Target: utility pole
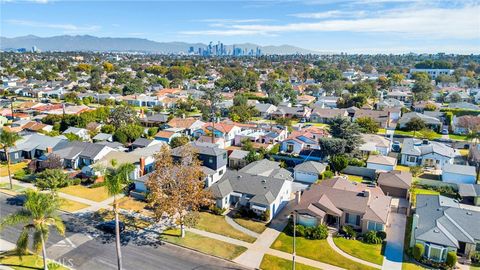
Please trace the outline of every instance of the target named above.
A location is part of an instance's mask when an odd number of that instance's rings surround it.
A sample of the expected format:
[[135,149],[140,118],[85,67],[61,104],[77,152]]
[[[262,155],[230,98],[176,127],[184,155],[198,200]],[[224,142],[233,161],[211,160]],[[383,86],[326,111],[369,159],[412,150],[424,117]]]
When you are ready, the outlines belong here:
[[296,262],[295,263],[296,249],[296,215],[295,210],[293,213],[292,211],[293,217],[293,245],[292,262],[292,270],[295,270],[295,266]]

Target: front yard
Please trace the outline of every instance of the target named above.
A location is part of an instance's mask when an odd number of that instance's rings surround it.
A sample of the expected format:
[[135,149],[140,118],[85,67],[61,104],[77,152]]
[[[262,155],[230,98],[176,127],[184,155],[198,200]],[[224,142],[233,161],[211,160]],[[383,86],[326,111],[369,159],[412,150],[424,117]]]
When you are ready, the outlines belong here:
[[206,237],[187,231],[184,238],[180,238],[180,230],[167,230],[162,234],[161,239],[168,242],[189,248],[196,250],[200,252],[223,258],[231,260],[237,257],[241,254],[246,251],[245,247],[235,245],[214,239]]
[[147,209],[147,203],[143,201],[134,198],[132,197],[126,196],[124,197],[119,199],[118,202],[119,208],[130,211],[138,212],[143,214],[144,215],[149,216],[153,216],[153,212]]
[[[17,172],[27,167],[27,162],[18,162],[20,163],[11,164],[10,167],[12,177],[16,172]],[[8,169],[6,164],[2,164],[1,166],[0,164],[0,177],[8,176]]]
[[[43,260],[40,256],[32,254],[33,255],[23,255],[21,258],[11,252],[6,252],[1,254],[0,255],[0,264],[11,268],[17,270],[26,270],[39,269],[43,269]],[[67,268],[54,262],[48,262],[48,269],[63,270],[67,270]]]
[[[281,258],[267,254],[265,254],[262,260],[260,267],[260,269],[267,270],[288,269],[292,269],[292,261]],[[302,270],[318,270],[318,268],[298,263],[295,264],[295,269]]]
[[266,228],[266,224],[264,223],[251,220],[242,218],[234,218],[234,221],[239,224],[239,225],[248,229],[254,232],[261,234]]
[[384,257],[381,253],[382,248],[382,244],[367,244],[362,242],[358,240],[349,240],[342,237],[336,237],[332,239],[334,240],[336,246],[346,253],[358,258],[380,265],[382,265]]
[[82,185],[73,185],[71,186],[70,186],[59,189],[59,192],[86,199],[97,202],[101,202],[109,198],[108,192],[104,186],[93,188],[86,187]]
[[[326,240],[309,240],[302,237],[296,237],[296,251],[297,255],[343,268],[353,270],[373,270],[376,269],[345,258],[330,247]],[[272,245],[271,248],[283,251],[288,253],[292,253],[293,237],[289,236],[283,232],[282,232]]]
[[89,205],[75,201],[62,198],[61,201],[60,210],[71,213],[85,208],[89,206]]
[[[126,228],[129,229],[135,230],[140,229],[144,229],[152,225],[153,224],[149,222],[140,218],[133,217],[124,215],[123,214],[119,214],[119,220],[125,223]],[[101,209],[94,213],[94,218],[101,222],[114,220],[114,215],[113,211],[108,210],[104,209]]]
[[406,172],[410,172],[410,167],[402,165],[397,165],[395,168],[395,170],[406,171]]
[[452,134],[447,135],[450,137],[448,138],[452,140],[463,141],[467,141],[467,135],[462,135]]
[[214,233],[241,240],[247,242],[252,243],[257,239],[235,229],[229,224],[225,221],[225,217],[205,212],[200,212],[198,221],[195,228],[213,233]]

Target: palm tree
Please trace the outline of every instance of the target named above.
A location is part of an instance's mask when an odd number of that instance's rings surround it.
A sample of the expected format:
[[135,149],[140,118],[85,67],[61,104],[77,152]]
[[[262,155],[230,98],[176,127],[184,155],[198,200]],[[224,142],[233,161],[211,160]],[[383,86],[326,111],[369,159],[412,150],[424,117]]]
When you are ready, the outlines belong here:
[[119,225],[118,208],[117,195],[123,192],[123,187],[128,183],[130,179],[129,175],[135,169],[133,164],[122,164],[116,167],[116,161],[112,159],[111,163],[112,167],[106,170],[105,177],[105,186],[110,196],[113,196],[113,209],[115,216],[115,228],[116,242],[117,262],[118,270],[122,270],[122,258],[120,246],[120,234]]
[[21,255],[27,253],[30,232],[33,232],[33,248],[36,253],[42,251],[43,257],[44,269],[47,270],[47,257],[45,244],[48,238],[50,226],[53,226],[59,234],[63,236],[65,232],[65,227],[63,221],[57,213],[59,202],[56,197],[46,193],[41,193],[34,190],[28,190],[25,192],[26,196],[26,201],[24,207],[16,213],[11,214],[5,217],[0,223],[0,230],[7,226],[14,226],[18,224],[24,224],[22,231],[16,243],[16,252]]
[[9,132],[4,130],[0,133],[0,146],[4,151],[6,156],[7,162],[7,167],[10,185],[10,189],[13,189],[13,185],[12,180],[10,167],[11,161],[10,154],[9,150],[16,145],[16,142],[22,137],[18,134],[13,132]]

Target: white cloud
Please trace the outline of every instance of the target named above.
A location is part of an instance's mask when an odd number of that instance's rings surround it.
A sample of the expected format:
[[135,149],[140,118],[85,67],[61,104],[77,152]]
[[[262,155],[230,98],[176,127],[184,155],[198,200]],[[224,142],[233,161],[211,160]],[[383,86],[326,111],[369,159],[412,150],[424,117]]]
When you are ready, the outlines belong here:
[[213,18],[211,19],[207,19],[197,20],[201,22],[214,23],[219,23],[224,24],[231,23],[229,24],[242,23],[251,23],[262,22],[273,21],[270,19],[229,19],[217,18]]
[[94,32],[100,29],[100,27],[95,25],[87,26],[79,26],[71,24],[58,24],[41,22],[35,21],[10,19],[12,20],[6,20],[6,23],[13,25],[24,26],[39,28],[47,28],[63,30],[65,34],[66,33],[87,33]]
[[226,35],[230,36],[235,35],[275,35],[286,32],[331,32],[335,31],[367,33],[395,33],[411,37],[445,38],[456,39],[480,39],[480,5],[466,6],[459,8],[420,8],[393,10],[387,10],[383,12],[376,12],[377,15],[364,18],[344,19],[334,19],[311,22],[305,22],[282,24],[236,24],[232,25],[227,29],[211,29],[204,31],[187,31],[182,33],[189,35]]
[[50,0],[0,0],[0,3],[32,3],[42,4],[46,4],[52,1]]
[[330,11],[311,13],[301,13],[291,14],[291,16],[301,18],[322,19],[334,18],[343,17],[362,17],[366,15],[366,11],[348,11],[334,10],[330,10]]

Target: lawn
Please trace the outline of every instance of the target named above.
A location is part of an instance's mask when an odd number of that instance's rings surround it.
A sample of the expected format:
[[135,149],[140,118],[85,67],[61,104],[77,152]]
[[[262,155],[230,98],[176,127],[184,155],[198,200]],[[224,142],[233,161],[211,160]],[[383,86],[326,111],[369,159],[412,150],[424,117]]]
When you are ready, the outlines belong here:
[[62,202],[61,200],[60,210],[71,213],[85,208],[89,206],[89,205],[71,200],[61,198]]
[[450,134],[448,135],[451,140],[463,141],[467,141],[467,136],[465,135]]
[[352,175],[346,175],[348,179],[349,180],[353,182],[363,183],[361,182],[363,182],[363,178],[362,176]]
[[119,207],[122,209],[131,211],[140,212],[145,215],[150,216],[154,215],[151,211],[146,209],[147,205],[147,203],[143,201],[136,199],[132,197],[126,197],[128,196],[118,199]]
[[239,255],[247,250],[245,247],[235,245],[214,239],[206,237],[193,233],[187,231],[184,238],[180,238],[180,230],[167,230],[162,234],[161,239],[168,242],[189,248],[196,250],[200,252],[223,258],[231,260],[239,256]]
[[[296,237],[296,254],[303,257],[333,265],[347,269],[354,270],[371,270],[376,269],[365,265],[364,265],[348,259],[339,254],[330,247],[326,240],[308,240],[301,237]],[[282,232],[276,240],[272,245],[271,248],[283,251],[288,253],[292,253],[293,237],[289,236]]]
[[[421,134],[421,132],[419,131],[415,132],[415,135],[416,136],[414,136],[414,132],[412,131],[395,130],[394,133],[396,135],[404,136],[408,137],[419,137]],[[435,133],[435,135],[434,139],[438,139],[442,137],[442,135],[438,133]]]
[[439,192],[432,190],[425,189],[419,188],[412,188],[411,191],[411,201],[413,206],[415,206],[416,200],[416,196],[422,194],[431,194],[435,195],[439,194]]
[[[10,252],[7,252],[0,255],[0,265],[4,265],[16,270],[24,270],[39,269],[43,269],[43,261],[42,257],[35,255],[25,255],[20,258],[19,256],[15,255]],[[48,267],[50,269],[61,270],[65,270],[69,268],[67,268],[54,262],[49,262]]]
[[101,202],[109,198],[109,196],[105,187],[103,186],[98,187],[94,188],[91,188],[80,185],[73,185],[60,189],[59,192],[86,199],[93,201],[100,202]]
[[[260,267],[260,269],[267,270],[288,269],[292,269],[292,261],[281,258],[267,254],[265,254],[262,260]],[[317,268],[310,266],[298,263],[295,264],[295,269],[300,270],[317,270],[320,268]]]
[[11,185],[13,186],[13,190],[10,189],[10,184],[8,183],[0,183],[0,189],[2,189],[2,191],[7,191],[4,193],[15,195],[25,190],[26,188],[23,187],[15,184]]
[[469,149],[460,149],[459,152],[461,156],[467,157],[469,153]]
[[380,265],[382,265],[383,261],[383,255],[381,254],[382,244],[367,244],[357,240],[349,240],[342,237],[335,237],[333,239],[337,247],[346,253],[358,258]]
[[402,265],[402,270],[422,270],[426,268],[423,268],[423,267],[412,262],[403,262]]
[[395,168],[395,170],[397,170],[409,172],[410,171],[410,167],[402,165],[397,165]]
[[264,223],[251,220],[247,219],[239,218],[235,218],[234,221],[239,224],[239,225],[257,233],[262,233],[266,228],[266,224]]
[[480,264],[476,264],[478,265],[472,265],[470,266],[470,270],[480,270]]
[[[125,223],[125,226],[130,229],[144,229],[152,225],[151,223],[142,219],[124,215],[123,214],[119,214],[119,220]],[[94,218],[99,220],[100,221],[107,221],[114,220],[114,215],[113,211],[110,211],[105,209],[101,209],[94,213]]]
[[247,242],[252,243],[257,239],[253,237],[243,233],[235,229],[230,225],[226,222],[224,216],[215,215],[210,213],[204,212],[200,212],[198,221],[195,228],[213,233],[214,233],[241,240]]
[[377,134],[381,135],[385,135],[386,133],[386,129],[382,128],[379,128],[377,132]]
[[[28,166],[27,162],[18,162],[20,163],[11,164],[10,167],[12,177],[17,171],[22,170]],[[8,171],[6,163],[5,165],[0,165],[0,177],[8,176]]]

